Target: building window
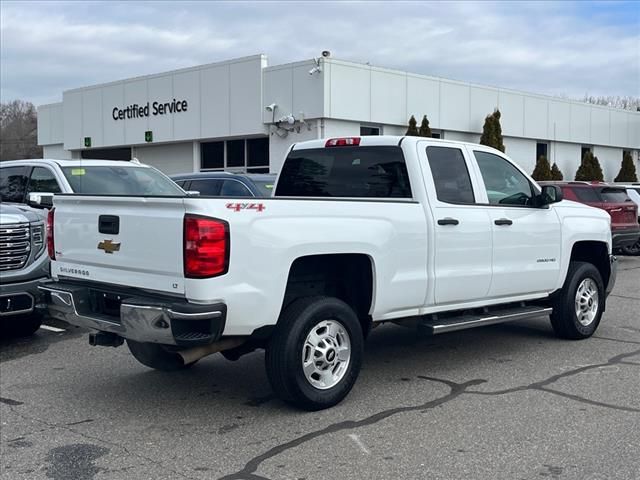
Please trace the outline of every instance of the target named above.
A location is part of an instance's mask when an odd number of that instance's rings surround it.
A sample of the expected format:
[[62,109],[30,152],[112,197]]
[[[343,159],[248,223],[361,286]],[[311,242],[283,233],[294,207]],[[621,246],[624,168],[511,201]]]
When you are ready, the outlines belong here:
[[266,166],[266,172],[260,172],[263,173],[268,173],[269,157],[269,139],[266,138],[247,139],[247,170],[256,173],[256,168],[260,168],[262,171]]
[[582,146],[581,149],[581,155],[580,160],[582,160],[587,152],[592,152],[592,147],[590,146]]
[[380,129],[381,131],[380,127],[372,126],[364,126],[364,125],[360,127],[360,136],[377,136],[381,134]]
[[224,169],[224,154],[225,146],[223,140],[218,142],[213,142],[201,143],[201,169]]
[[262,138],[244,139],[201,143],[201,170],[227,170],[240,173],[269,173],[269,141],[268,137],[260,137]]
[[431,138],[434,138],[439,139],[443,138],[443,132],[436,132],[432,131]]
[[536,160],[542,156],[543,156],[548,159],[548,143],[542,142],[538,142],[536,145],[536,156],[535,160]]

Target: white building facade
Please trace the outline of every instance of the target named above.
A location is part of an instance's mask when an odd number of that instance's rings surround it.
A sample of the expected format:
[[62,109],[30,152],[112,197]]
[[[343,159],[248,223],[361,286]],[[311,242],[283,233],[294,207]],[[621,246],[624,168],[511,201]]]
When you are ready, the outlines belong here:
[[566,179],[573,179],[585,150],[591,150],[600,160],[606,180],[612,180],[619,170],[624,152],[630,152],[639,172],[640,130],[640,113],[593,105],[551,97],[397,71],[325,57],[270,67],[264,54],[65,91],[61,102],[38,107],[38,143],[43,146],[44,157],[70,159],[93,158],[138,159],[170,174],[207,170],[255,172],[278,171],[292,143],[310,139],[377,134],[403,135],[412,114],[419,121],[427,114],[433,134],[448,140],[479,141],[485,117],[497,108],[502,112],[501,122],[507,154],[531,173],[540,154],[559,165]]

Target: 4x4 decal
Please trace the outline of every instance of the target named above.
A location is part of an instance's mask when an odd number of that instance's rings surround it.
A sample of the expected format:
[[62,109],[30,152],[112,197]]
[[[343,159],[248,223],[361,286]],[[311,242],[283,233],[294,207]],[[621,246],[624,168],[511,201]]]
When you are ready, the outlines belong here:
[[261,203],[227,203],[226,208],[230,209],[238,213],[240,210],[255,210],[261,212],[265,210],[266,206]]

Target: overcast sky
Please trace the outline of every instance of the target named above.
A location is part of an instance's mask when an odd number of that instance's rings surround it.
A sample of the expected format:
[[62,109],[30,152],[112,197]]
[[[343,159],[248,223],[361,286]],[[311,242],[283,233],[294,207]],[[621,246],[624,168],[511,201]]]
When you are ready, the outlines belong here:
[[0,64],[1,100],[24,99],[39,104],[61,101],[63,90],[259,53],[267,54],[270,65],[311,58],[327,48],[337,58],[435,76],[540,93],[580,98],[586,93],[594,95],[627,95],[640,97],[640,2],[512,2],[366,2],[137,2],[15,2],[4,0],[0,3]]

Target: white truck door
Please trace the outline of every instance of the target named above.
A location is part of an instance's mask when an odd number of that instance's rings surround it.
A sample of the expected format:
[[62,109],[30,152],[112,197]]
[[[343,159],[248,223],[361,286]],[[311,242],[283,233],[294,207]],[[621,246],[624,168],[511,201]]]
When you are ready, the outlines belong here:
[[489,216],[485,208],[476,204],[476,198],[470,173],[476,172],[469,168],[469,159],[465,158],[464,149],[459,145],[440,142],[436,145],[420,142],[417,147],[423,151],[417,153],[424,163],[426,151],[426,165],[422,165],[427,193],[434,223],[433,229],[435,233],[434,282],[434,300],[437,305],[461,303],[485,298],[489,290],[492,274],[491,270],[492,238]]
[[552,205],[547,207],[541,208],[532,205],[532,199],[535,193],[534,187],[526,176],[508,160],[497,154],[469,147],[477,163],[486,196],[486,210],[490,217],[493,234],[493,275],[488,297],[507,297],[548,291],[556,286],[560,271],[561,239],[561,228],[559,219]]

